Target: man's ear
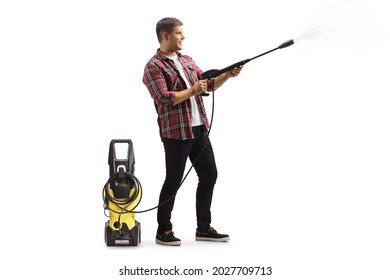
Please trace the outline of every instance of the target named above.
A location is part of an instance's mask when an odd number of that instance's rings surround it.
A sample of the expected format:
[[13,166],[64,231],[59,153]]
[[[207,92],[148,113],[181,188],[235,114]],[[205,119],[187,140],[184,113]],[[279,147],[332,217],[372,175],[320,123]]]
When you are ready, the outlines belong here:
[[169,33],[167,32],[163,32],[162,36],[163,40],[164,40],[168,41]]

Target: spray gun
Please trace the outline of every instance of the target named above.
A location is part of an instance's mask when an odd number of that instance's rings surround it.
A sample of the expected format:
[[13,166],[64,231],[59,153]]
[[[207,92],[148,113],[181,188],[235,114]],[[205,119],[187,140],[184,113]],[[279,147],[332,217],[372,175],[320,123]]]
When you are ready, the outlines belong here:
[[[285,48],[290,46],[294,44],[294,43],[293,39],[290,39],[277,47],[273,49],[256,56],[249,59],[246,59],[239,62],[233,64],[220,70],[214,69],[209,70],[203,73],[200,77],[201,81],[203,79],[211,80],[226,72],[231,71],[235,68],[238,67],[242,66],[250,61],[267,54],[279,49]],[[204,96],[209,96],[209,93],[202,93],[199,95]]]

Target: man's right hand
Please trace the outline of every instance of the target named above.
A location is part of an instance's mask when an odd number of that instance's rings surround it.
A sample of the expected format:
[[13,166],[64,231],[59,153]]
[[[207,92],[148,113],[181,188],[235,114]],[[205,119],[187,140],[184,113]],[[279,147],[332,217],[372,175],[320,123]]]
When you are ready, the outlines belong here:
[[200,80],[195,83],[195,84],[192,88],[194,95],[197,95],[203,93],[207,91],[207,81],[206,79],[204,80]]

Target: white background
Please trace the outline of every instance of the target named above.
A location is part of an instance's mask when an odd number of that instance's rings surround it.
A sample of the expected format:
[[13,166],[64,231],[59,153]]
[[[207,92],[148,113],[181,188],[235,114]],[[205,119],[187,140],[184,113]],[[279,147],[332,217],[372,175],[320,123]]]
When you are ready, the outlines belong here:
[[[201,268],[210,270],[208,276],[191,278],[210,279],[213,266],[273,266],[273,276],[235,276],[240,279],[389,279],[389,200],[390,134],[389,130],[390,106],[388,75],[390,62],[385,1],[351,1],[339,7],[336,1],[167,1],[146,1],[2,1],[0,5],[1,178],[2,194],[1,207],[3,215],[1,230],[1,279],[126,279],[118,273],[122,267],[165,268]],[[156,21],[167,16],[177,17],[184,22],[185,39],[183,53],[190,55],[202,69],[221,68],[272,49],[288,39],[298,39],[294,45],[252,61],[245,66],[240,76],[226,83],[215,95],[215,118],[210,137],[214,146],[219,172],[213,203],[213,224],[219,231],[229,233],[232,241],[221,244],[194,242],[196,176],[192,173],[179,191],[173,215],[174,231],[182,240],[182,246],[173,248],[154,244],[156,225],[156,211],[136,215],[142,226],[142,241],[139,247],[106,248],[103,236],[104,223],[101,190],[108,177],[108,147],[111,139],[131,138],[134,144],[136,164],[135,174],[143,184],[144,196],[138,210],[156,206],[165,171],[163,149],[159,136],[154,105],[142,81],[144,65],[158,47],[155,31]],[[210,115],[211,97],[205,100]],[[147,279],[143,277],[125,276],[130,279]],[[305,29],[313,23],[314,29]]]

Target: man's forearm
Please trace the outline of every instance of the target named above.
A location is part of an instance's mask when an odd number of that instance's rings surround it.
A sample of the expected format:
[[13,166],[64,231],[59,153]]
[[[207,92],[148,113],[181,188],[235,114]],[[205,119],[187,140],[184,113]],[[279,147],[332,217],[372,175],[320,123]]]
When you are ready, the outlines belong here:
[[178,104],[191,97],[195,95],[194,90],[191,88],[181,91],[177,92],[175,92],[175,97],[174,101],[173,106]]
[[228,79],[232,77],[236,77],[240,72],[243,67],[244,66],[240,66],[235,68],[230,72],[226,72],[218,76],[215,80],[214,84],[214,88],[217,89],[223,85]]
[[220,87],[230,78],[228,74],[227,76],[227,73],[224,73],[220,75],[215,79],[214,84],[214,88],[217,89]]

